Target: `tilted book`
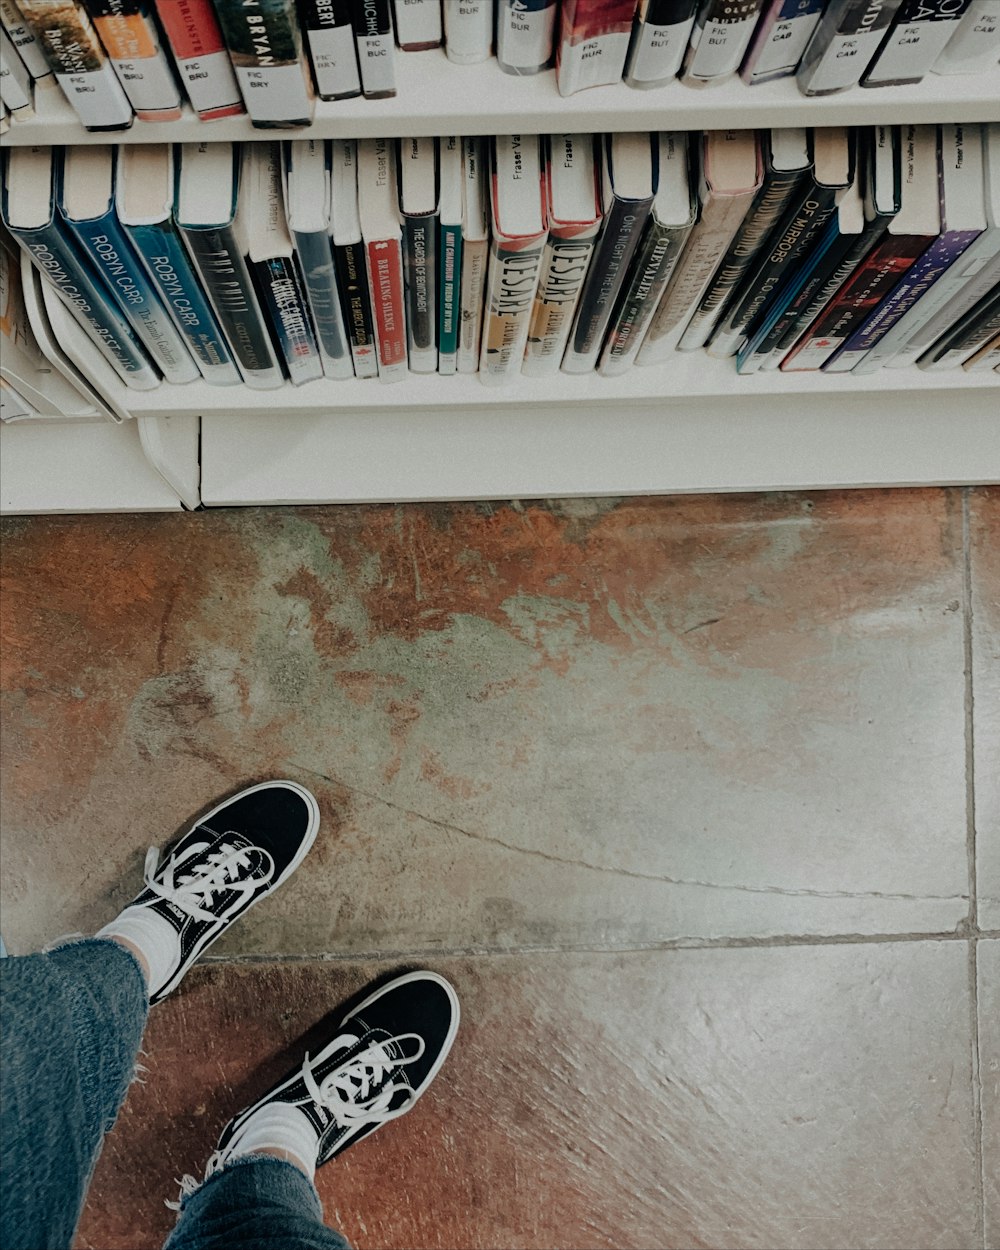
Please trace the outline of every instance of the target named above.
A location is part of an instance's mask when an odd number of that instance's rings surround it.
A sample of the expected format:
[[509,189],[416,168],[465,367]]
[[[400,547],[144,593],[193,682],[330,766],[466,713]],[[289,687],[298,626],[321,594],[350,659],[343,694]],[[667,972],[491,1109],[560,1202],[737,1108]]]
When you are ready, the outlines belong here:
[[13,117],[26,117],[34,114],[33,97],[33,79],[20,59],[9,37],[4,29],[0,27],[0,98]]
[[763,0],[702,0],[697,13],[681,77],[687,85],[698,87],[719,84],[734,75],[742,62],[759,17]]
[[438,365],[437,332],[437,298],[438,166],[437,139],[412,136],[398,141],[396,152],[400,219],[402,230],[409,370],[416,373],[435,373]]
[[19,57],[30,74],[36,80],[49,76],[52,70],[39,41],[21,12],[14,0],[0,0],[0,25],[6,33]]
[[932,71],[937,74],[971,74],[995,70],[1000,59],[1000,3],[996,0],[972,0],[954,33],[932,66]]
[[493,23],[494,9],[493,0],[462,0],[458,3],[445,1],[442,7],[445,48],[448,59],[460,64],[478,63],[489,59],[493,45]]
[[157,12],[169,42],[174,61],[190,102],[201,120],[209,120],[241,114],[245,111],[241,94],[211,0],[157,0]]
[[378,375],[381,382],[388,383],[402,380],[407,375],[407,339],[405,294],[394,141],[388,139],[360,139],[358,169],[359,212],[367,262],[369,289],[378,355]]
[[623,78],[629,86],[638,89],[650,89],[664,85],[676,78],[682,64],[695,18],[698,0],[639,0]]
[[58,208],[65,225],[139,339],[167,382],[187,383],[200,375],[183,339],[119,223],[115,207],[116,153],[109,145],[67,147],[64,151],[62,170],[58,185]]
[[284,194],[287,224],[294,243],[304,285],[324,375],[336,379],[354,377],[351,348],[344,319],[336,275],[331,229],[331,171],[328,145],[321,140],[291,140],[284,147]]
[[581,294],[568,345],[562,364],[563,371],[572,373],[587,372],[596,366],[618,296],[625,282],[629,266],[646,226],[658,184],[659,141],[656,133],[639,132],[607,135],[603,138],[601,157],[603,221]]
[[861,86],[872,87],[919,82],[931,68],[956,30],[956,25],[968,7],[970,0],[903,0],[894,23],[861,80]]
[[740,71],[741,76],[748,85],[755,85],[794,74],[819,21],[824,5],[824,0],[770,0],[755,30]]
[[294,0],[254,0],[251,5],[242,0],[215,0],[216,10],[247,111],[254,126],[260,128],[291,128],[309,125],[313,117],[315,101],[312,80],[306,61]]
[[55,149],[47,147],[14,148],[9,154],[2,199],[2,220],[45,280],[56,290],[71,312],[128,388],[143,390],[155,389],[161,381],[130,325],[101,286],[85,260],[75,248],[56,211],[57,182]]
[[438,342],[438,372],[444,376],[457,372],[457,363],[461,314],[462,233],[463,215],[463,186],[464,176],[461,139],[457,136],[445,136],[440,141],[439,166],[438,312],[437,338]]
[[994,335],[962,363],[963,370],[970,371],[977,371],[993,369],[1000,372],[1000,329]]
[[395,19],[396,38],[400,48],[406,51],[416,51],[439,47],[442,42],[442,23],[441,0],[393,0]]
[[132,125],[133,111],[81,0],[17,0],[19,8],[39,43],[63,92],[77,113],[85,129],[98,131],[127,129]]
[[349,336],[355,375],[359,378],[377,377],[378,361],[358,203],[357,168],[358,164],[357,141],[352,139],[336,139],[331,142],[331,223],[335,265],[345,325]]
[[500,70],[516,76],[535,75],[552,65],[558,8],[557,0],[496,0],[496,56]]
[[300,9],[318,94],[323,100],[334,100],[353,97],[361,94],[361,83],[353,25],[353,14],[350,0],[303,0]]
[[586,88],[615,83],[621,80],[631,37],[636,0],[562,0],[556,55],[556,75],[560,95],[568,96]]
[[688,136],[683,132],[662,132],[659,137],[659,170],[658,187],[647,226],[614,311],[609,332],[600,360],[599,372],[605,376],[616,376],[628,370],[634,362],[657,304],[681,255],[697,216],[697,196],[689,175]]
[[537,135],[503,135],[491,141],[491,180],[492,236],[479,373],[483,385],[500,385],[520,373],[547,234],[547,211],[540,139]]
[[956,367],[962,364],[1000,332],[1000,287],[994,287],[918,360],[918,368],[933,370]]
[[797,74],[797,84],[805,95],[823,95],[846,89],[857,84],[878,50],[882,40],[902,0],[830,0],[802,58]]
[[179,91],[166,54],[160,45],[160,35],[148,0],[85,0],[88,10],[117,75],[138,119],[149,121],[177,121],[181,115]]
[[386,98],[396,95],[395,62],[395,44],[390,0],[352,0],[354,29],[363,94],[367,98]]
[[462,260],[459,339],[457,358],[458,373],[476,373],[479,367],[482,329],[485,311],[485,293],[490,251],[489,236],[490,201],[488,182],[488,157],[487,140],[480,137],[462,137],[463,186],[462,225]]
[[240,180],[239,152],[232,143],[215,141],[180,145],[175,220],[246,384],[257,389],[274,389],[285,383],[245,257],[246,250],[236,231],[236,214]]
[[212,385],[236,385],[242,379],[217,320],[196,275],[173,219],[175,195],[174,145],[164,144],[121,145],[117,155],[116,206],[118,218],[180,332],[182,333],[204,379]]

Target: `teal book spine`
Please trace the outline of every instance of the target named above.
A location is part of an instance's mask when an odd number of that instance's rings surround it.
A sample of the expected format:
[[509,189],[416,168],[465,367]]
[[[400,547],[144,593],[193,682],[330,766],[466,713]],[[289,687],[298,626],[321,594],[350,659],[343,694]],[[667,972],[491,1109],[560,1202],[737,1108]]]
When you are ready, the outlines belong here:
[[460,223],[456,225],[441,225],[439,241],[439,272],[438,329],[439,371],[442,375],[456,373],[460,325],[460,298],[462,255],[462,228]]

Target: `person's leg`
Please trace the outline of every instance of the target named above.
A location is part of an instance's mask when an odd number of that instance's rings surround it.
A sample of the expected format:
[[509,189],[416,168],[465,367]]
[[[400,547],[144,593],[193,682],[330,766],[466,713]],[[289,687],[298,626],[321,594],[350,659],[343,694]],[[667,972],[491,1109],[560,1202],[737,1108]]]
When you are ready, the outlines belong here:
[[7,1250],[59,1250],[70,1245],[103,1139],[115,1119],[131,1079],[148,1009],[146,981],[137,958],[116,942],[91,938],[47,952],[0,960],[0,1108],[0,1172],[3,1176],[0,1209],[0,1244]]

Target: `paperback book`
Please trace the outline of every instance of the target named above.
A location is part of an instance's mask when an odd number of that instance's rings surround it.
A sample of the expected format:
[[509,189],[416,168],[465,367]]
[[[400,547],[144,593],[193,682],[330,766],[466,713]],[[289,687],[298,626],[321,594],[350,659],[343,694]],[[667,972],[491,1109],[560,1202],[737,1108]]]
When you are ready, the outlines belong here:
[[245,110],[233,68],[211,0],[157,0],[157,13],[167,37],[175,65],[193,109],[203,121],[242,114]]
[[247,111],[254,126],[260,128],[293,128],[310,124],[315,110],[312,79],[305,61],[301,34],[294,0],[256,0],[249,6],[242,0],[214,0],[217,13]]
[[369,290],[378,355],[378,375],[381,382],[388,383],[404,380],[407,372],[407,339],[404,280],[394,141],[387,139],[361,139],[359,143],[358,176],[359,210],[367,263]]
[[661,86],[675,79],[681,68],[695,18],[698,0],[639,0],[624,75],[625,82],[631,87],[644,90]]
[[137,117],[146,121],[172,121],[181,118],[180,94],[166,54],[160,45],[160,36],[150,4],[145,0],[85,0],[88,10],[117,75]]
[[487,141],[479,137],[465,137],[461,140],[463,172],[462,237],[462,258],[459,337],[457,367],[458,373],[476,373],[479,367],[486,284],[490,252],[489,234],[490,202],[488,179],[489,167]]

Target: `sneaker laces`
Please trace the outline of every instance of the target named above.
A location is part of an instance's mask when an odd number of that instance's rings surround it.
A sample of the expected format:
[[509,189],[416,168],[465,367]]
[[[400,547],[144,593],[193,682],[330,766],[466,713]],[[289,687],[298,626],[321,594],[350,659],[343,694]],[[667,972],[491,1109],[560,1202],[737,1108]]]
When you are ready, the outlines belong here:
[[[423,1040],[417,1033],[404,1033],[380,1041],[374,1040],[348,1061],[332,1070],[318,1083],[314,1071],[315,1065],[306,1052],[301,1072],[302,1078],[313,1101],[332,1115],[339,1127],[346,1128],[361,1123],[383,1123],[402,1115],[412,1106],[416,1096],[412,1096],[399,1107],[390,1111],[389,1106],[396,1091],[404,1087],[392,1082],[382,1088],[392,1069],[414,1062],[422,1056],[426,1048]],[[418,1044],[414,1054],[406,1056],[402,1044],[410,1039]],[[394,1058],[386,1048],[395,1044],[400,1049],[400,1057]]]
[[[224,842],[217,848],[207,853],[194,847],[178,860],[170,856],[161,867],[159,863],[159,850],[155,846],[148,849],[144,867],[144,880],[147,887],[159,897],[173,904],[194,918],[210,922],[216,921],[219,917],[208,909],[213,901],[214,895],[237,883],[240,871],[251,869],[249,853],[253,847],[241,847]],[[264,875],[254,882],[258,885],[267,885],[273,876],[275,866],[268,855],[269,865]],[[174,876],[180,867],[193,857],[198,860],[188,871],[179,877]],[[156,880],[157,874],[163,872],[163,881]]]

